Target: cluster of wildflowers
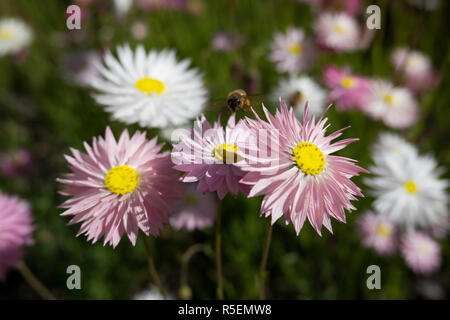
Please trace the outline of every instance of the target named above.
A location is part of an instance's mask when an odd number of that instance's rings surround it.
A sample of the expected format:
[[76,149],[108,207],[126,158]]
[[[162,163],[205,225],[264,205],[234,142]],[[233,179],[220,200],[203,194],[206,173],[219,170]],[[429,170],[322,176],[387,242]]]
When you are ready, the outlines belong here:
[[371,188],[371,193],[375,198],[373,205],[375,213],[366,213],[360,218],[359,227],[365,245],[373,248],[381,254],[393,253],[397,247],[401,252],[407,264],[416,272],[426,274],[433,272],[440,266],[440,255],[439,245],[433,238],[433,231],[440,226],[448,225],[448,198],[446,192],[448,181],[439,178],[443,171],[438,167],[434,158],[430,155],[422,156],[415,147],[400,137],[390,133],[383,133],[373,147],[373,156],[374,164],[370,169],[373,176],[364,180]]

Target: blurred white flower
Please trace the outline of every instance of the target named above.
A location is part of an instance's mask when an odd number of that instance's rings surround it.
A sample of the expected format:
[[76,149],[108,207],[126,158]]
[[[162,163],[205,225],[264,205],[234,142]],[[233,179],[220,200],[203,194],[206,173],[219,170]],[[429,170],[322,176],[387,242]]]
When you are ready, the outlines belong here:
[[279,84],[272,93],[273,100],[278,101],[280,97],[288,103],[288,105],[292,106],[297,116],[300,117],[303,113],[305,103],[308,102],[309,110],[313,115],[320,115],[324,109],[326,98],[326,91],[312,79],[306,76],[299,77],[292,77],[281,80]]
[[388,219],[397,225],[403,226],[410,230],[418,228],[431,228],[440,224],[448,218],[448,198],[446,192],[448,181],[438,178],[442,173],[433,157],[416,155],[409,151],[402,156],[388,149],[383,151],[379,147],[377,153],[373,158],[375,163],[370,169],[373,177],[365,179],[365,183],[372,188],[371,193],[376,198],[373,205],[376,211],[384,218]]
[[24,49],[28,46],[32,39],[32,32],[28,25],[21,20],[14,18],[2,18],[0,21],[0,56],[8,54],[14,54]]
[[293,74],[307,70],[311,67],[315,52],[314,45],[311,39],[307,37],[302,29],[296,28],[290,28],[284,33],[276,33],[271,44],[270,55],[270,60],[275,63],[276,69],[280,72],[286,72]]

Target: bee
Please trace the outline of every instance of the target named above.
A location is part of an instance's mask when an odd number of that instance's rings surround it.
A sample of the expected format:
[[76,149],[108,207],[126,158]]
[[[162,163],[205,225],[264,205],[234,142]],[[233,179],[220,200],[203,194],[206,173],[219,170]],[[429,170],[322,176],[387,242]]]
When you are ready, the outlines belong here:
[[301,102],[303,98],[303,94],[299,91],[297,91],[293,93],[289,99],[289,105],[291,106],[295,106],[300,102]]
[[227,107],[234,113],[238,110],[250,111],[251,107],[251,103],[248,95],[245,90],[239,89],[237,89],[232,91],[227,95],[226,102]]

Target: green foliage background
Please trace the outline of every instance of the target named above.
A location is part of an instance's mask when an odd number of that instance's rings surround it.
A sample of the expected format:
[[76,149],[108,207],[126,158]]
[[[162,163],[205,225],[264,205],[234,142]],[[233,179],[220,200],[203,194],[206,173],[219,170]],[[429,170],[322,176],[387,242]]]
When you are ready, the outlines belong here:
[[[190,57],[194,65],[202,71],[212,98],[223,98],[229,90],[247,86],[248,77],[259,80],[259,93],[268,93],[284,75],[278,74],[267,58],[268,46],[274,33],[290,26],[299,26],[311,33],[315,15],[308,6],[292,0],[265,1],[231,0],[195,1],[204,8],[199,14],[166,10],[147,12],[134,8],[124,20],[117,21],[108,1],[96,1],[82,22],[82,31],[68,31],[64,13],[70,1],[17,0],[0,2],[0,16],[20,17],[32,26],[35,36],[24,64],[15,64],[10,57],[0,57],[0,152],[23,146],[32,152],[34,167],[29,175],[11,178],[0,177],[0,189],[6,193],[17,194],[31,202],[36,223],[35,245],[27,250],[26,262],[35,273],[60,299],[125,299],[148,286],[149,279],[144,250],[141,241],[134,247],[124,238],[115,250],[100,243],[90,244],[83,237],[75,238],[78,225],[67,227],[68,218],[60,217],[61,210],[56,207],[63,201],[54,179],[68,170],[63,155],[72,147],[82,150],[82,142],[103,134],[108,124],[118,136],[125,125],[110,119],[90,96],[90,90],[76,87],[65,80],[62,70],[63,57],[69,52],[80,49],[112,48],[125,42],[134,45],[138,43],[131,35],[130,28],[135,20],[146,22],[150,33],[142,42],[146,48],[175,48],[180,58]],[[292,227],[280,222],[275,225],[268,264],[269,299],[405,299],[423,297],[416,289],[421,278],[409,271],[400,257],[385,259],[362,247],[355,230],[354,221],[361,211],[370,208],[372,199],[365,198],[355,204],[359,211],[349,214],[346,225],[333,221],[334,236],[325,231],[320,238],[307,223],[298,237]],[[449,80],[446,74],[449,57],[449,35],[448,31],[449,1],[442,1],[440,10],[426,13],[413,8],[404,1],[371,1],[362,5],[377,4],[382,8],[382,26],[368,50],[347,54],[321,53],[309,74],[320,81],[324,64],[350,65],[354,71],[368,76],[389,78],[394,74],[388,57],[394,47],[408,44],[430,55],[436,68],[444,73],[439,87],[420,96],[421,122],[401,134],[417,145],[422,153],[432,152],[447,170],[450,164],[449,133]],[[246,199],[242,195],[235,198],[227,197],[224,204],[223,221],[223,253],[226,299],[258,298],[256,279],[267,220],[258,215],[261,199]],[[192,245],[199,244],[202,250],[191,258],[187,278],[194,298],[208,299],[215,298],[214,229],[194,233],[176,232],[167,227],[160,238],[150,238],[155,261],[165,286],[176,296],[179,290],[182,255]],[[339,153],[359,160],[363,167],[370,165],[369,147],[384,125],[370,120],[359,112],[337,113],[333,108],[329,113],[332,131],[351,124],[343,138],[356,137],[362,139]],[[6,282],[0,283],[0,299],[37,298],[17,272],[10,271]],[[245,45],[234,52],[215,52],[211,50],[211,39],[218,30],[237,32],[245,37]],[[450,287],[450,250],[447,239],[442,241],[443,267],[431,278],[442,285],[447,295]],[[380,265],[382,272],[382,290],[369,291],[366,287],[366,267],[372,264]],[[82,272],[82,290],[66,290],[66,267],[73,264],[80,265]],[[149,130],[149,137],[158,133],[154,130]],[[131,126],[129,130],[133,132],[139,127]],[[231,72],[233,66],[241,73]]]

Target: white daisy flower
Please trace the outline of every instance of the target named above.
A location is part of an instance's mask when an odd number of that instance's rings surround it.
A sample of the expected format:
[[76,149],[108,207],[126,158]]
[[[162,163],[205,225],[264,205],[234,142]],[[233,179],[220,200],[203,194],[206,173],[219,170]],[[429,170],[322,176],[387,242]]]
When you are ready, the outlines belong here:
[[133,3],[133,0],[113,0],[114,9],[117,15],[119,16],[123,16],[127,14],[131,8]]
[[117,59],[109,51],[105,54],[104,65],[97,65],[100,75],[92,79],[91,85],[100,92],[94,95],[96,102],[107,107],[106,111],[110,112],[113,118],[128,124],[137,123],[143,127],[156,127],[163,128],[170,125],[176,126],[186,123],[189,119],[194,118],[201,112],[207,99],[207,92],[201,77],[197,69],[188,69],[190,60],[177,61],[175,52],[171,50],[164,50],[160,51],[152,50],[147,54],[143,46],[139,44],[134,53],[128,45],[117,47]]
[[359,48],[359,43],[361,38],[361,34],[359,26],[355,18],[343,12],[338,13],[324,13],[320,15],[315,25],[315,29],[318,41],[323,46],[330,49],[341,52],[354,50]]
[[374,119],[381,120],[388,126],[397,129],[402,129],[412,126],[417,121],[418,115],[418,105],[412,94],[408,89],[399,87],[394,87],[392,83],[382,80],[373,80],[371,87],[371,93],[369,94],[368,103],[362,108],[366,113]]
[[303,30],[298,28],[290,28],[284,33],[276,33],[271,44],[270,53],[270,60],[275,63],[276,69],[280,72],[287,72],[292,74],[308,70],[311,66],[315,53],[315,49],[312,39],[307,38]]
[[2,18],[0,21],[0,56],[12,53],[16,53],[20,51],[26,47],[30,43],[32,39],[32,32],[28,25],[22,21],[18,19],[14,18]]
[[312,79],[306,76],[299,77],[290,77],[290,78],[281,80],[278,86],[272,94],[273,100],[277,101],[281,98],[287,101],[288,105],[292,106],[295,112],[298,117],[302,116],[304,108],[305,102],[308,102],[309,111],[315,115],[319,115],[323,112],[326,100],[326,91]]
[[447,208],[448,200],[446,192],[448,181],[439,178],[442,171],[437,165],[435,159],[430,156],[422,156],[410,154],[405,156],[399,156],[397,153],[386,150],[383,155],[379,154],[374,156],[375,165],[369,168],[372,174],[372,178],[365,179],[366,184],[372,188],[372,195],[376,197],[373,205],[375,209],[381,216],[390,220],[394,223],[405,227],[409,229],[435,227],[447,219],[448,210]]

